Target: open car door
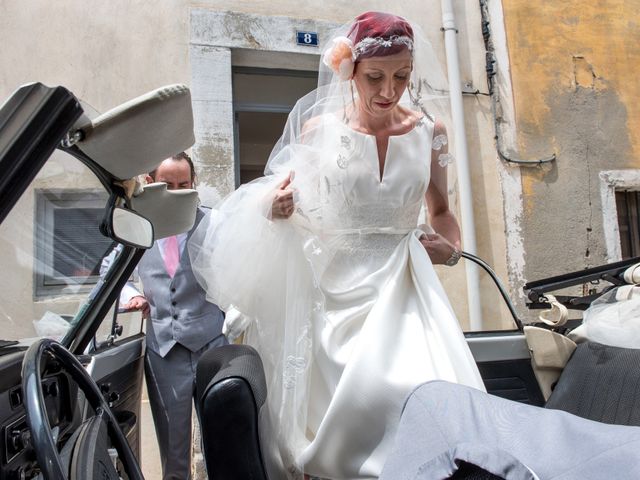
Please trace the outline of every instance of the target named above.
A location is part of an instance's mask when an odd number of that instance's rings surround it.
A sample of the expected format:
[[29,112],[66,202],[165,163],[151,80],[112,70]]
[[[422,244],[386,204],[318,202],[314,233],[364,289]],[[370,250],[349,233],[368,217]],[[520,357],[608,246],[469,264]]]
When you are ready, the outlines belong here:
[[[145,349],[144,324],[140,312],[118,313],[119,292],[130,278],[145,249],[153,244],[155,228],[170,236],[175,233],[134,210],[131,199],[134,193],[139,196],[140,211],[150,204],[162,211],[157,196],[145,202],[144,191],[132,178],[147,171],[167,157],[194,144],[190,93],[184,85],[162,88],[91,119],[75,96],[66,89],[34,83],[19,88],[0,109],[0,235],[0,330],[0,478],[123,478],[142,478],[137,460],[140,456],[140,413]],[[168,124],[178,111],[189,118],[169,136],[163,129],[147,128],[157,122]],[[185,219],[195,215],[196,191],[180,199]],[[181,232],[190,225],[176,223]],[[165,194],[163,200],[174,201]]]

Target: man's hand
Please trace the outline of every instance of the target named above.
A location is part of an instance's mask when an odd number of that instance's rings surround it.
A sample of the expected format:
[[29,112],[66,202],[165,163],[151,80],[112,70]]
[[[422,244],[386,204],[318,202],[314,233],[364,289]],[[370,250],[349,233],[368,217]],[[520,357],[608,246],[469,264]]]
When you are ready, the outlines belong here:
[[144,296],[139,295],[131,298],[127,303],[123,305],[124,309],[132,311],[141,311],[143,318],[149,318],[150,311],[150,307],[147,300]]

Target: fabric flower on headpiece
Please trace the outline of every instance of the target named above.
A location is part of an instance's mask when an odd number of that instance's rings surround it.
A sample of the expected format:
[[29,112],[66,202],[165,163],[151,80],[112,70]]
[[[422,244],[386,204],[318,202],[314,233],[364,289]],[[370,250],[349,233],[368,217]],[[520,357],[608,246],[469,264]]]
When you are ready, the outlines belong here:
[[332,44],[325,52],[323,56],[323,63],[329,67],[341,80],[348,80],[352,78],[354,69],[353,50],[353,43],[349,38],[340,36],[332,39]]

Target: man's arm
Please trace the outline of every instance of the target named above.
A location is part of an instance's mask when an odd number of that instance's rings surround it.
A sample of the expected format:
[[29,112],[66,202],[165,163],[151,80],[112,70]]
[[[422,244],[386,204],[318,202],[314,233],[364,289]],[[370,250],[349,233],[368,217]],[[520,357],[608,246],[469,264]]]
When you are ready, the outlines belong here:
[[[150,309],[147,301],[143,294],[136,288],[130,279],[121,290],[120,295],[119,303],[121,307],[127,310],[141,310],[144,318],[148,318]],[[118,243],[108,255],[103,258],[100,269],[100,277],[104,276],[111,266],[116,257],[122,250],[123,246]],[[135,271],[137,271],[137,266]]]

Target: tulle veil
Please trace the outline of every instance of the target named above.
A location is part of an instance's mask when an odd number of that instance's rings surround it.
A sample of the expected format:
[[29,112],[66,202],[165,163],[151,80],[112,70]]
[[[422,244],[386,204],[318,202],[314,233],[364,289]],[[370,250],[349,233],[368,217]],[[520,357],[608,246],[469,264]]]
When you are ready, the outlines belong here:
[[[307,446],[306,412],[313,345],[311,339],[312,321],[322,315],[324,299],[318,287],[325,268],[330,262],[340,235],[335,235],[332,219],[349,208],[348,194],[336,199],[328,181],[323,172],[327,160],[323,157],[326,129],[316,128],[319,119],[327,118],[346,123],[357,96],[351,80],[342,78],[326,61],[336,43],[360,27],[352,21],[335,30],[324,46],[319,67],[318,87],[298,101],[289,116],[282,135],[270,154],[264,176],[240,187],[220,203],[209,218],[202,222],[192,236],[188,246],[194,273],[211,301],[225,310],[235,309],[242,314],[235,322],[246,326],[244,341],[257,349],[264,363],[268,389],[268,408],[276,431],[283,462],[292,478],[301,478],[301,466],[296,464],[297,455]],[[437,55],[418,25],[413,23],[413,67],[409,85],[400,102],[403,107],[417,112],[431,121],[436,117],[448,124],[449,114],[448,85]],[[296,192],[296,211],[289,220],[272,220],[270,216],[271,202],[276,189],[292,172],[294,176],[291,186]],[[452,160],[449,155],[439,159],[444,168]],[[349,185],[341,188],[348,193]],[[238,325],[226,325],[231,330]]]

